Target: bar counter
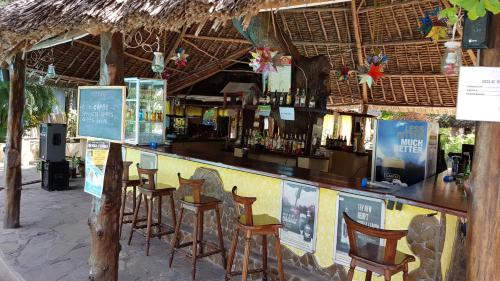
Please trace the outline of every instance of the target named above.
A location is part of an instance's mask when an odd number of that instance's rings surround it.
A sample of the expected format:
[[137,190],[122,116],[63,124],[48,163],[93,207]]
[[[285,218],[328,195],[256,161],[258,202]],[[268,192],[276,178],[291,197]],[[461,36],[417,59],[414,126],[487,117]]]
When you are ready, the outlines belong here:
[[[419,184],[402,189],[386,189],[373,187],[361,188],[361,178],[349,178],[315,170],[311,170],[233,156],[232,152],[224,151],[224,142],[188,143],[175,143],[170,147],[160,147],[153,149],[146,146],[125,146],[125,159],[134,163],[153,164],[158,168],[157,181],[178,188],[175,196],[181,196],[187,192],[179,187],[177,173],[185,177],[201,178],[205,180],[204,193],[220,199],[223,203],[222,214],[222,226],[225,238],[231,238],[232,220],[234,205],[231,195],[232,186],[237,186],[239,195],[257,197],[252,209],[255,214],[266,214],[278,218],[282,216],[282,208],[285,201],[290,202],[297,200],[301,193],[284,197],[284,187],[295,183],[317,187],[317,198],[314,222],[314,240],[304,240],[301,233],[294,237],[282,232],[282,248],[286,273],[290,276],[289,280],[336,280],[334,276],[344,276],[339,280],[344,280],[347,272],[346,261],[337,258],[337,242],[342,240],[345,234],[337,229],[337,222],[346,207],[341,201],[348,196],[362,200],[375,202],[379,199],[385,200],[375,204],[374,209],[391,201],[403,203],[401,208],[382,207],[380,211],[383,229],[409,229],[408,237],[398,242],[397,249],[405,253],[412,254],[417,258],[417,262],[409,264],[410,270],[418,274],[432,273],[431,277],[441,275],[444,281],[449,274],[454,254],[454,246],[458,238],[459,218],[466,215],[466,199],[461,196],[454,184],[445,184],[439,176],[431,178]],[[354,276],[355,280],[364,280],[364,273],[357,270]],[[401,274],[393,277],[392,281],[402,281]],[[383,281],[383,276],[373,277],[373,281]],[[130,169],[131,175],[136,174],[136,169]],[[164,218],[170,218],[169,214],[164,212]],[[350,205],[351,211],[358,207]],[[214,221],[207,217],[205,221]]]
[[450,214],[461,217],[467,217],[467,199],[454,182],[449,183],[443,182],[443,174],[430,177],[421,182],[406,188],[382,188],[369,185],[363,189],[361,185],[361,178],[348,178],[330,173],[282,165],[245,158],[235,157],[230,153],[218,150],[191,148],[189,143],[177,143],[172,147],[160,147],[153,149],[147,146],[126,146],[138,150],[215,166],[284,180],[290,180],[315,186],[358,195],[388,200]]

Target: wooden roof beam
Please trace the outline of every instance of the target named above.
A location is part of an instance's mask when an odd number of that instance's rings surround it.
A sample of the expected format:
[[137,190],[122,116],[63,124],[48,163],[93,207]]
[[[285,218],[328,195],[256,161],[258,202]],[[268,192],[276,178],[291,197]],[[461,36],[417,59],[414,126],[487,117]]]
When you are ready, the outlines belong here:
[[[152,60],[143,58],[130,53],[125,51],[124,54],[126,56],[145,63],[150,64],[152,63]],[[81,40],[75,40],[74,42],[88,47],[93,48],[100,51],[100,46]],[[179,73],[187,74],[187,72],[174,68],[168,67],[164,67],[172,71],[181,72]]]
[[432,3],[439,2],[439,0],[415,0],[413,1],[401,2],[390,4],[374,6],[364,7],[366,8],[359,9],[359,13],[365,13],[381,9],[386,9],[403,6],[410,5],[419,5],[428,3]]
[[170,93],[174,93],[191,86],[198,82],[210,77],[235,63],[237,58],[238,59],[245,55],[250,49],[248,48],[244,48],[224,58],[218,59],[218,60],[206,65],[207,66],[197,69],[196,69],[187,76],[175,82],[171,83],[169,91]]
[[198,36],[190,34],[186,34],[185,33],[184,38],[195,39],[208,40],[213,41],[217,41],[230,43],[241,44],[245,44],[252,45],[250,44],[252,43],[245,39],[228,38],[220,37],[203,36],[199,35]]
[[[358,65],[362,65],[364,64],[363,53],[362,54],[363,50],[361,39],[360,29],[359,24],[359,20],[357,11],[356,0],[351,0],[351,7],[352,19],[354,31],[356,47],[358,63]],[[364,83],[362,86],[362,98],[364,104],[368,103],[368,94],[367,85]]]

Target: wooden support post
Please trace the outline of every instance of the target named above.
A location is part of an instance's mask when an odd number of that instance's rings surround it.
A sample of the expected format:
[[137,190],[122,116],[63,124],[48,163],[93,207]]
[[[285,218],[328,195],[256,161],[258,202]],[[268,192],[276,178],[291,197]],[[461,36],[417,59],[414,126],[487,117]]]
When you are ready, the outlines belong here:
[[[94,197],[93,200],[91,213],[88,221],[91,235],[91,249],[89,261],[90,269],[89,276],[89,280],[98,281],[114,281],[118,280],[118,274],[119,254],[121,247],[119,241],[119,215],[121,204],[121,191],[122,166],[121,145],[118,143],[111,143],[108,157],[106,167],[103,192],[101,199]],[[101,33],[101,57],[100,80],[100,85],[124,85],[124,61],[123,38],[121,33]]]
[[[499,165],[500,161],[500,122],[477,122],[474,156],[469,191],[468,225],[467,262],[467,280],[484,281],[500,280],[500,268],[497,263],[500,258],[500,191],[499,187],[500,177]],[[490,49],[481,50],[480,65],[500,67],[500,15],[495,15],[492,20],[489,31],[493,45]]]
[[5,204],[3,228],[18,228],[20,225],[20,208],[22,175],[21,168],[21,149],[23,130],[23,114],[25,102],[24,94],[25,86],[25,75],[26,61],[23,57],[23,53],[18,53],[13,59],[10,68],[10,80],[9,103],[7,125],[7,132],[5,154],[5,184]]
[[[362,41],[359,24],[358,10],[357,9],[356,0],[351,0],[351,7],[352,19],[354,31],[356,45],[356,49],[358,64],[360,66],[364,65],[363,52]],[[363,83],[361,97],[364,105],[368,103],[368,89],[366,83]]]

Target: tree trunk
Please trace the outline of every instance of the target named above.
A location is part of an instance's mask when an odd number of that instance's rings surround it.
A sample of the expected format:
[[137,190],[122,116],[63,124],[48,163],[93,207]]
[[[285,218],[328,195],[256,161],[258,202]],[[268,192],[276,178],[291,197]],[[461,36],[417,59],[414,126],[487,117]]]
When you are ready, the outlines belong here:
[[[467,280],[484,281],[500,280],[500,268],[497,263],[500,259],[500,191],[499,187],[500,177],[499,165],[500,161],[500,122],[477,122],[473,169],[471,174],[468,216],[467,270]],[[491,23],[489,31],[493,45],[490,49],[481,51],[480,63],[484,66],[500,67],[500,15],[495,15]]]
[[[114,281],[118,280],[118,274],[119,254],[121,247],[119,241],[119,217],[121,202],[121,191],[122,166],[121,145],[118,143],[111,143],[107,161],[104,182],[103,193],[101,199],[94,197],[92,203],[92,208],[89,220],[89,225],[91,236],[91,251],[89,261],[90,268],[89,279],[96,281]],[[100,85],[124,85],[124,63],[122,33],[101,33],[101,54]]]
[[20,211],[21,189],[22,178],[21,169],[21,150],[23,130],[23,111],[25,103],[24,93],[25,83],[25,70],[26,62],[21,52],[13,58],[11,68],[9,102],[7,125],[7,133],[5,155],[5,206],[3,228],[18,228],[20,225]]

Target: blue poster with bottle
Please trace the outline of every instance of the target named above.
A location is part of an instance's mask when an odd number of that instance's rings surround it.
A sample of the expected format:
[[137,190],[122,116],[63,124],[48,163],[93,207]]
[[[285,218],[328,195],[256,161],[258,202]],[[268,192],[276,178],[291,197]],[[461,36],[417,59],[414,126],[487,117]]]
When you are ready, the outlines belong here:
[[387,186],[398,186],[405,187],[410,186],[419,182],[430,176],[435,174],[436,165],[438,125],[434,123],[419,121],[393,120],[381,120],[377,122],[376,142],[373,160],[372,177],[372,183]]

